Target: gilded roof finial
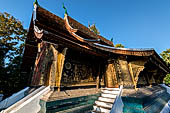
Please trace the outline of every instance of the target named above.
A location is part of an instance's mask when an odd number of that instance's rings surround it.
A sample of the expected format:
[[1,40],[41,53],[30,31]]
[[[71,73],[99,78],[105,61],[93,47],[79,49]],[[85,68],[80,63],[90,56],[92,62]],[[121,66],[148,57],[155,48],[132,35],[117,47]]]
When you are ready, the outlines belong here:
[[66,7],[65,7],[63,2],[63,7],[65,11],[65,14],[68,15]]
[[34,6],[35,4],[38,5],[38,0],[35,0],[34,2]]

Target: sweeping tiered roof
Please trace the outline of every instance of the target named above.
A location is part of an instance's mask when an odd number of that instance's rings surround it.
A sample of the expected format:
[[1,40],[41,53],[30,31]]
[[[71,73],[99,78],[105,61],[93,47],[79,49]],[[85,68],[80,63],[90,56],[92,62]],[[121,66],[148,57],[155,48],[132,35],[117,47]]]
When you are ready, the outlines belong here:
[[63,19],[48,11],[37,4],[34,4],[34,9],[28,34],[26,41],[26,43],[24,55],[23,62],[25,69],[22,69],[28,72],[30,71],[30,67],[34,65],[35,60],[37,52],[37,43],[40,41],[46,41],[50,43],[62,45],[82,51],[94,55],[109,58],[110,56],[117,55],[137,56],[146,57],[150,57],[155,62],[159,65],[164,68],[165,71],[170,72],[169,68],[167,67],[165,63],[156,52],[154,49],[140,49],[120,48],[115,48],[112,42],[103,37],[99,35],[97,35],[88,28],[75,20],[66,14],[65,13],[65,18]]

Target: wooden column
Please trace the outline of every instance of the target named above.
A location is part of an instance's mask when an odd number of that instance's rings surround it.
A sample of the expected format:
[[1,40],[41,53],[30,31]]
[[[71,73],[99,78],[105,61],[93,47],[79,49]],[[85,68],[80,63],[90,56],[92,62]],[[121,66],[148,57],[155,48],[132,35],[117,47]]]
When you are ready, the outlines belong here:
[[96,88],[99,89],[100,85],[100,66],[99,64],[98,71],[96,81]]
[[133,85],[133,81],[131,80],[131,76],[129,70],[128,63],[125,58],[126,57],[121,57],[120,56],[119,61],[121,72],[122,77],[121,75],[122,81],[122,83],[123,85],[128,87]]
[[56,86],[58,87],[58,91],[60,91],[61,82],[63,67],[65,59],[65,56],[68,48],[64,48],[61,54],[60,52],[58,55],[57,62],[57,67],[56,80]]
[[46,57],[43,62],[45,63],[41,64],[45,67],[45,70],[43,74],[44,74],[44,77],[42,77],[42,84],[46,85],[47,86],[55,86],[55,79],[56,71],[57,57],[58,52],[56,48],[58,48],[58,44],[56,47],[56,45],[52,45],[52,43],[46,51],[47,51],[46,53]]
[[57,58],[58,54],[57,56],[58,52],[54,46],[52,45],[50,45],[50,47],[51,53],[48,54],[52,54],[51,58],[52,56],[51,61],[52,61],[51,64],[50,70],[49,83],[50,86],[55,86],[55,82],[57,82],[55,80],[57,68]]
[[157,73],[153,73],[151,76],[150,80],[149,81],[151,87],[152,85],[152,83],[156,83],[154,77],[156,74]]
[[119,60],[117,59],[114,60],[114,65],[117,79],[118,83],[118,85],[123,85],[122,77],[121,72],[121,68],[119,62]]
[[48,65],[47,70],[47,77],[45,82],[45,86],[49,86],[50,84],[49,83],[50,79],[51,67],[51,62],[47,62],[49,63],[46,65]]
[[152,87],[152,76],[154,75],[151,75],[151,78],[149,80],[149,86]]
[[145,78],[147,82],[147,85],[149,85],[149,80],[148,73],[145,73]]
[[111,88],[115,87],[119,87],[118,84],[116,74],[115,69],[113,64],[108,64],[106,71],[106,75],[105,73],[106,77],[106,86]]

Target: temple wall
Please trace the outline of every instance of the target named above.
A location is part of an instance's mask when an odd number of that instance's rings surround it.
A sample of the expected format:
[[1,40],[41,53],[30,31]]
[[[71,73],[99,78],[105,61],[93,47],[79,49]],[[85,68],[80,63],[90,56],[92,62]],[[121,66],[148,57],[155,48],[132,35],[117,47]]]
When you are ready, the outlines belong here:
[[64,63],[62,76],[61,85],[65,86],[74,85],[95,85],[96,83],[97,76],[99,69],[99,65],[97,65],[97,61],[90,55],[84,54],[86,53],[81,53],[77,51],[71,50],[68,49],[68,52],[66,56],[65,63]]
[[63,86],[82,85],[96,85],[96,87],[99,87],[99,84],[104,82],[104,77],[101,76],[102,72],[104,66],[101,58],[95,56],[94,58],[91,54],[89,54],[74,50],[70,48],[66,48],[61,46],[50,44],[49,44],[42,42],[41,44],[40,51],[37,55],[34,71],[31,84],[32,86],[36,86],[41,85],[58,87]]
[[139,76],[138,79],[138,83],[136,84],[144,85],[142,86],[147,85],[147,81],[145,77],[143,76]]
[[[119,75],[121,77],[117,78],[121,80],[117,80],[119,81],[119,84],[122,84],[126,87],[135,87],[135,89],[136,89],[139,78],[140,79],[140,83],[144,80],[146,79],[142,76],[143,77],[139,77],[139,75],[143,70],[145,68],[144,66],[147,61],[144,59],[137,59],[133,61],[129,60],[126,60],[128,59],[124,56],[119,56],[119,58],[118,59],[121,71],[121,76]],[[146,83],[141,83],[144,84]],[[144,82],[146,82],[145,80]]]
[[[162,75],[164,74],[162,70],[156,71],[160,68],[156,67],[153,67],[156,69],[152,69],[152,63],[147,63],[147,62],[146,58],[141,57],[119,56],[112,58],[107,61],[101,57],[93,56],[89,53],[86,53],[78,50],[74,50],[70,48],[66,48],[62,46],[58,46],[57,44],[53,45],[54,44],[49,44],[42,42],[44,43],[41,43],[40,51],[37,55],[34,71],[32,79],[32,85],[44,85],[49,86],[47,85],[58,87],[62,86],[83,85],[96,85],[96,87],[100,87],[99,86],[102,81],[108,87],[118,87],[118,85],[122,85],[122,84],[126,87],[135,87],[135,90],[138,84],[142,84],[144,85],[149,83],[150,85],[156,83],[161,83],[160,79],[163,80]],[[146,73],[141,73],[145,69]],[[149,66],[145,67],[146,62]]]
[[72,62],[66,61],[64,65],[63,73],[62,78],[62,85],[67,85],[76,83],[87,82],[94,82],[96,78],[97,77],[93,76],[92,66],[90,65],[82,64],[78,64],[74,62]]
[[36,60],[35,63],[33,75],[31,85],[35,86],[40,85],[48,85],[49,83],[49,76],[52,63],[53,55],[49,44],[42,42],[41,44],[41,48],[38,49],[40,50],[37,54]]
[[166,73],[161,70],[158,70],[157,74],[156,75],[155,77],[154,75],[155,82],[158,84],[162,84],[163,82],[163,80],[166,75]]
[[42,41],[41,46],[39,49],[40,50],[38,54],[37,52],[37,56],[35,64],[34,71],[32,79],[31,85],[36,86],[40,85],[51,86],[55,86],[60,87],[62,71],[63,70],[63,66],[65,59],[65,57],[67,49],[68,48],[58,47],[57,43],[56,45],[48,44]]
[[[142,77],[144,77],[146,81],[145,84],[146,85],[151,85],[149,86],[163,83],[163,79],[166,74],[166,73],[157,66],[153,64],[151,63],[153,62],[148,62],[145,67],[143,71],[142,72],[141,74],[140,72],[139,79]],[[141,82],[136,83],[139,85],[142,85]]]

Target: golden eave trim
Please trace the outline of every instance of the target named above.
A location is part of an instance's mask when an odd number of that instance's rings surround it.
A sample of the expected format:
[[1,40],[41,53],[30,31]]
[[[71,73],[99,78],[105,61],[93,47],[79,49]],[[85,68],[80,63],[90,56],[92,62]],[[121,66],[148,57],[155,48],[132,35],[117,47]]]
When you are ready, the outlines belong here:
[[77,29],[72,28],[70,24],[69,25],[68,16],[69,15],[65,14],[64,19],[65,24],[66,28],[70,34],[78,40],[82,42],[88,43],[91,42],[96,43],[94,42],[99,42],[100,40],[101,39],[95,40],[89,39],[85,39],[75,33],[79,30]]

